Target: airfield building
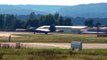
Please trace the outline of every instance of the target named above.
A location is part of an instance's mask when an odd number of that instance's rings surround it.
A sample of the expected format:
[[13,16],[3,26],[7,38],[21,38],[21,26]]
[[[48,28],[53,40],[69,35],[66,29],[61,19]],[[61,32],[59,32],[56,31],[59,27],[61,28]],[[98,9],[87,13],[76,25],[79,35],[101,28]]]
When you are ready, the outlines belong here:
[[89,27],[85,29],[82,29],[83,32],[81,33],[88,34],[98,34],[96,33],[103,34],[107,34],[107,27],[102,27],[96,28],[98,27],[93,27],[89,28]]

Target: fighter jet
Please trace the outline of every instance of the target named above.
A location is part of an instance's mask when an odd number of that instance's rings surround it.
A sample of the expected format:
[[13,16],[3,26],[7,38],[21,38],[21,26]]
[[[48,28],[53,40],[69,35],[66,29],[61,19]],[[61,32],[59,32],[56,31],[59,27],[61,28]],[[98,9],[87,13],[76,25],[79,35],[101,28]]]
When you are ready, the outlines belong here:
[[36,28],[30,28],[28,29],[16,29],[17,32],[34,32],[34,34],[37,33],[43,33],[47,34],[51,31],[48,29]]

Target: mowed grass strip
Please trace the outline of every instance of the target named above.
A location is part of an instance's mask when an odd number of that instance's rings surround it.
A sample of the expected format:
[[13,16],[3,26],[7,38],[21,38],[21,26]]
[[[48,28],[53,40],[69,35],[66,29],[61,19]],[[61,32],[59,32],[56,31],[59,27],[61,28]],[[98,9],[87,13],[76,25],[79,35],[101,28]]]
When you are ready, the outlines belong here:
[[67,49],[9,49],[11,48],[8,49],[4,48],[6,49],[3,48],[1,49],[0,50],[0,59],[3,60],[107,60],[107,49],[101,49],[103,50],[99,49],[86,50],[78,51],[74,51]]
[[[12,40],[10,41],[15,42],[46,42],[49,43],[47,42],[54,43],[69,43],[73,41],[81,41],[85,43],[107,43],[107,37],[97,37],[96,35],[92,34],[64,34],[60,33],[62,34],[58,33],[51,33],[47,35],[43,34],[14,34],[17,36],[23,36],[21,37],[12,37]],[[8,41],[8,37],[1,37],[0,40],[2,42],[7,42]]]

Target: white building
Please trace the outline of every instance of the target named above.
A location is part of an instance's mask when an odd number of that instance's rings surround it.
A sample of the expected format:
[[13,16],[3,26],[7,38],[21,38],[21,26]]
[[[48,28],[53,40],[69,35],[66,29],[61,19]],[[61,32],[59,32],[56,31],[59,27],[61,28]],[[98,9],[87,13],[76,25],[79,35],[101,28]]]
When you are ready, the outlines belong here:
[[[54,26],[56,27],[56,31],[62,31],[68,33],[80,33],[82,28],[83,29],[87,28],[87,26],[86,26]],[[50,26],[42,26],[37,29],[49,29]]]

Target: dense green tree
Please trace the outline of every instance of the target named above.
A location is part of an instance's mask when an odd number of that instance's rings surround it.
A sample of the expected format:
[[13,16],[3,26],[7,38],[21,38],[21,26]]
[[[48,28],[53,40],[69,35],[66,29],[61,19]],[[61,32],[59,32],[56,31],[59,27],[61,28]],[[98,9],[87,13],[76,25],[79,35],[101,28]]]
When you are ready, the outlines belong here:
[[34,18],[35,20],[35,12],[31,12],[29,16],[28,14],[29,19],[33,20]]
[[34,21],[33,19],[33,25],[32,23],[33,27],[37,27],[36,28],[40,26],[40,20],[39,19],[35,19]]
[[101,26],[101,24],[102,23],[98,22],[94,25],[97,26]]
[[46,22],[45,20],[46,25],[56,24],[56,22],[54,16],[51,14],[50,14],[46,16]]
[[4,23],[5,23],[5,26],[4,26],[6,30],[14,30],[14,28],[16,17],[15,19],[14,15],[8,15],[5,17],[6,19]]
[[84,22],[85,26],[92,27],[94,26],[94,22],[92,18],[89,18]]
[[72,22],[71,18],[65,18],[64,25],[69,26],[73,25],[72,24]]
[[0,15],[0,30],[3,30],[4,24],[4,16],[2,15]]
[[38,20],[36,19],[32,19],[34,20],[28,20],[27,22],[27,26],[30,25],[32,27],[37,27],[38,23]]
[[33,12],[31,12],[28,19],[27,24],[27,26],[33,27],[37,27],[36,28],[40,26],[40,20],[35,17],[35,13]]
[[21,20],[16,19],[14,26],[15,29],[20,28],[25,28],[25,22]]
[[45,25],[47,24],[46,20],[46,16],[44,15],[43,14],[40,18],[40,26]]
[[63,16],[60,16],[59,18],[58,25],[64,25],[64,20]]
[[59,13],[55,13],[54,16],[56,21],[57,20],[59,19]]

